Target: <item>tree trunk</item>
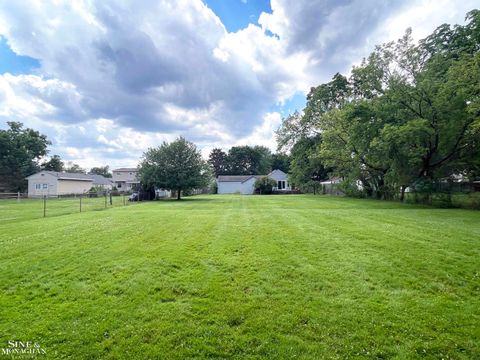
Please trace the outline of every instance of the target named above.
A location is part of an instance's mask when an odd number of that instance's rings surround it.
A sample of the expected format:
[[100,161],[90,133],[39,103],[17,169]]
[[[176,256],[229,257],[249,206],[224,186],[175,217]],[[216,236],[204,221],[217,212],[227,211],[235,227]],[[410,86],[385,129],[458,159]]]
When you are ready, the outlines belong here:
[[406,186],[404,185],[402,185],[401,188],[400,201],[403,202],[404,202],[405,192]]
[[177,192],[177,200],[180,200],[181,198],[181,189],[178,189]]

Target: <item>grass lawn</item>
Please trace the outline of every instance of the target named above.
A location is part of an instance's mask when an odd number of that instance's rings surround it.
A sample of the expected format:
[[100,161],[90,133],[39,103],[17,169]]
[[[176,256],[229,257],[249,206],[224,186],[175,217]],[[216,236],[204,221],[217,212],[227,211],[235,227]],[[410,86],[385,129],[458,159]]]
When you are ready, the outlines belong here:
[[53,198],[47,198],[46,204],[42,198],[34,198],[22,199],[18,202],[12,199],[6,200],[0,200],[0,226],[5,223],[14,222],[30,219],[36,219],[44,217],[44,204],[45,206],[45,216],[49,217],[76,213],[80,212],[80,204],[82,212],[97,210],[104,210],[106,206],[109,208],[119,206],[136,205],[136,202],[128,202],[128,196],[113,196],[111,204],[109,198],[107,198],[107,206],[105,203],[105,197],[101,195],[97,197],[84,197],[81,199],[77,197]]
[[[0,349],[11,339],[37,342],[46,350],[48,359],[192,359],[196,358],[283,359],[377,358],[382,359],[480,359],[480,211],[437,209],[387,202],[319,196],[222,196],[194,196],[181,202],[161,201],[46,218],[0,221]],[[5,207],[22,206],[13,202],[0,209],[0,218],[7,213]]]

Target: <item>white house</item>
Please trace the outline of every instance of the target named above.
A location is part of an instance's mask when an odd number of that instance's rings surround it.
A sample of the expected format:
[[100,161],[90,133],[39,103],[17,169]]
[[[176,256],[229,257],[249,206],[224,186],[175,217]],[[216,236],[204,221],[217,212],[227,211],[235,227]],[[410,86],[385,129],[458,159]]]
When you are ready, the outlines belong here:
[[26,178],[28,181],[28,197],[54,196],[68,194],[81,194],[87,192],[93,187],[111,188],[112,184],[111,180],[107,179],[100,175],[96,175],[77,173],[72,173],[49,171],[41,171],[41,172],[31,175]]
[[136,168],[120,168],[112,170],[113,176],[113,181],[115,186],[118,190],[122,192],[136,190],[140,182],[137,177],[138,171]]
[[[254,193],[254,185],[256,180],[265,175],[226,175],[217,177],[217,190],[218,194],[233,194],[237,193],[246,195]],[[291,190],[290,184],[288,182],[288,175],[281,170],[275,169],[269,174],[267,176],[273,179],[278,183],[274,190],[279,191],[287,191]]]

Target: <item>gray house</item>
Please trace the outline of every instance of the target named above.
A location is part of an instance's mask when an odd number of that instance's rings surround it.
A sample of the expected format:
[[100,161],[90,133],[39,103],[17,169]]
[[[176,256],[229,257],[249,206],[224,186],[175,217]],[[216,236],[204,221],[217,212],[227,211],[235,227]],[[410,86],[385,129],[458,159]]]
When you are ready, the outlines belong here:
[[112,170],[114,186],[120,191],[122,192],[136,190],[136,189],[140,183],[137,177],[138,171],[136,168],[120,168]]
[[93,187],[101,187],[105,189],[111,189],[113,185],[112,181],[100,175],[76,173],[72,173],[49,171],[41,171],[41,172],[31,175],[26,178],[28,181],[28,197],[41,197],[45,195],[50,196],[54,196],[68,194],[81,194],[87,192]]
[[[234,194],[236,193],[245,195],[254,193],[254,186],[256,179],[257,179],[265,175],[226,175],[224,176],[218,176],[217,181],[217,189],[218,194]],[[288,191],[292,189],[288,181],[288,175],[280,170],[276,169],[267,175],[266,175],[276,181],[278,185],[273,189],[276,191]]]

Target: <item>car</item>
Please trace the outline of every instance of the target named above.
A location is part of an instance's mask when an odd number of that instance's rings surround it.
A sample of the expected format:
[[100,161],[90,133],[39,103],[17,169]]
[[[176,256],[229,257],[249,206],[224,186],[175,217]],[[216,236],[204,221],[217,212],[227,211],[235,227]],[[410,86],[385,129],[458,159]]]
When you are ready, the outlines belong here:
[[138,192],[134,192],[129,196],[128,201],[139,201],[139,194]]

